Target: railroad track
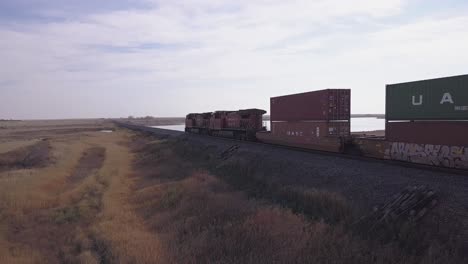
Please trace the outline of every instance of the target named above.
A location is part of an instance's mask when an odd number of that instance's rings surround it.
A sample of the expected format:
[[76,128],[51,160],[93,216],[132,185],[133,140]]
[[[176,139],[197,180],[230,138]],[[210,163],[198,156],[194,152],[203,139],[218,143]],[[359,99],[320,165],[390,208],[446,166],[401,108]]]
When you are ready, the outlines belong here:
[[190,136],[207,138],[215,140],[230,141],[230,142],[247,144],[251,145],[266,146],[303,152],[330,156],[363,161],[381,163],[397,166],[442,172],[464,175],[468,175],[467,171],[459,169],[440,167],[394,160],[390,160],[367,157],[354,154],[341,153],[329,152],[325,151],[308,149],[296,147],[273,144],[259,142],[240,140],[231,138],[210,136],[208,135],[197,134],[180,131],[158,128],[154,128],[150,127],[125,123],[114,121],[117,125],[131,130],[147,132],[167,136],[178,136],[186,134],[190,135]]

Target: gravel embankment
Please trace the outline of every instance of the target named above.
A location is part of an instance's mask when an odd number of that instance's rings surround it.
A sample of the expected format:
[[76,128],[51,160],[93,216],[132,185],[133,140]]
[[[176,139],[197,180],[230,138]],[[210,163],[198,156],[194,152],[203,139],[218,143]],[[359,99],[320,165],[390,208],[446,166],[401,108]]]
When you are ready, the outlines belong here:
[[[281,184],[328,190],[342,194],[348,200],[365,210],[371,210],[372,207],[383,203],[409,186],[424,185],[436,191],[438,196],[438,204],[435,211],[441,223],[457,221],[460,232],[468,237],[468,175],[464,175],[422,168],[411,168],[375,160],[360,160],[338,156],[287,149],[279,147],[238,141],[234,141],[211,137],[186,134],[176,131],[153,128],[139,128],[141,130],[163,136],[177,137],[189,141],[194,148],[202,148],[218,155],[235,145],[239,146],[229,153],[229,157],[252,163],[254,169],[261,173],[269,175]],[[225,162],[225,156],[219,162]],[[137,130],[137,127],[126,127]]]

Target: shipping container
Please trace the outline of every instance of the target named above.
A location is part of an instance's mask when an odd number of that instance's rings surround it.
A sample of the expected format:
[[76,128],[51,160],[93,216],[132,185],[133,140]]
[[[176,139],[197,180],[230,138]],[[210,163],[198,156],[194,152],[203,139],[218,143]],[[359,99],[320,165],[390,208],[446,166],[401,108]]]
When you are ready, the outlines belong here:
[[386,120],[468,120],[468,75],[457,76],[403,83],[388,85],[386,87]]
[[271,123],[271,129],[273,135],[291,138],[303,138],[304,140],[308,140],[311,138],[318,138],[332,136],[350,136],[350,122],[339,122],[317,121],[302,121],[296,122],[276,121]]
[[450,168],[464,169],[468,169],[468,147],[464,146],[428,143],[421,141],[418,143],[401,142],[370,138],[354,138],[353,141],[354,145],[359,149],[361,155],[374,158],[401,161],[419,164]]
[[386,122],[386,137],[388,141],[395,142],[399,142],[423,144],[443,145],[464,146],[468,146],[468,121],[415,121],[411,122]]
[[296,136],[298,137],[288,136],[276,135],[270,132],[257,132],[256,135],[258,141],[270,144],[295,147],[299,148],[316,150],[341,153],[344,149],[344,145],[345,141],[343,137],[323,137],[317,138],[312,136],[304,137]]
[[344,122],[312,121],[314,122],[305,121],[281,122],[275,121],[277,122],[272,122],[271,132],[263,132],[257,133],[257,139],[262,142],[296,147],[310,149],[337,152],[342,152],[344,147],[344,143],[350,132],[350,122]]
[[299,121],[320,120],[324,121],[333,120],[350,120],[350,89],[327,89],[323,90],[276,97],[270,98],[270,109],[271,121]]

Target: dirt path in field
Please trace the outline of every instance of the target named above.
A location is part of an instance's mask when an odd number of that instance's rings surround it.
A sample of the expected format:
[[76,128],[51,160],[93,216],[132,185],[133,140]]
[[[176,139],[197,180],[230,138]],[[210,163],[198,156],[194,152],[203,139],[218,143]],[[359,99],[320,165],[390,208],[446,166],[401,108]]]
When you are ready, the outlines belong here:
[[[9,177],[22,177],[17,184],[12,184],[12,188],[18,188],[14,193],[21,199],[12,197],[11,203],[0,203],[0,263],[154,263],[159,257],[159,242],[147,229],[141,218],[134,213],[134,205],[128,202],[132,192],[130,187],[133,183],[130,176],[132,172],[130,166],[132,157],[126,145],[127,135],[124,131],[114,133],[93,133],[77,141],[69,142],[65,140],[52,141],[52,145],[56,147],[60,146],[62,150],[54,149],[57,163],[48,167],[30,171],[14,171]],[[25,200],[20,205],[15,202],[21,200]],[[25,183],[29,188],[24,189]],[[69,160],[67,164],[64,160]]]
[[102,147],[91,147],[84,152],[78,163],[78,164],[72,173],[68,178],[68,184],[72,187],[78,184],[87,177],[95,171],[100,169],[105,159],[105,155],[106,149]]
[[[88,250],[92,251],[93,246],[91,241],[88,237],[88,227],[94,220],[101,209],[101,205],[102,193],[105,189],[103,184],[98,181],[99,175],[96,173],[100,170],[105,159],[105,147],[90,147],[83,152],[81,157],[72,172],[65,178],[67,179],[60,194],[54,198],[59,201],[56,206],[33,210],[27,212],[20,218],[14,216],[9,224],[10,228],[7,236],[9,241],[15,244],[19,244],[35,250],[41,252],[41,257],[49,263],[73,263],[74,259],[78,259],[83,251]],[[90,183],[80,187],[80,183],[86,180]],[[66,202],[59,202],[62,200]]]

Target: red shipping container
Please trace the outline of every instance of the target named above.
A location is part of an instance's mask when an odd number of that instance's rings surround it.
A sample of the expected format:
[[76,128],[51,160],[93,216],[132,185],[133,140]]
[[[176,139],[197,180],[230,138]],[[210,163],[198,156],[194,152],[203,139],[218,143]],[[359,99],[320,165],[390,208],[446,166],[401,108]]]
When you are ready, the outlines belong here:
[[350,131],[350,122],[336,122],[316,121],[314,122],[272,122],[272,132],[258,132],[256,135],[258,140],[262,142],[281,145],[317,150],[336,152],[342,152],[344,148],[344,143]]
[[328,121],[329,120],[350,120],[350,104],[351,93],[350,89],[327,89],[323,90],[303,93],[270,98],[270,117],[272,121],[297,121],[320,120]]
[[468,121],[416,121],[412,122],[386,122],[386,140],[393,142],[400,142],[422,144],[447,145],[456,146],[468,146]]
[[318,138],[334,136],[345,136],[345,137],[350,135],[350,122],[338,122],[316,121],[288,122],[283,122],[272,122],[271,130],[273,135],[292,139],[297,137],[299,141],[309,142],[308,141]]
[[341,137],[331,137],[309,138],[308,139],[302,138],[291,138],[275,135],[270,132],[257,132],[256,135],[257,139],[261,142],[278,145],[295,147],[299,148],[317,150],[333,152],[343,152],[345,139]]

